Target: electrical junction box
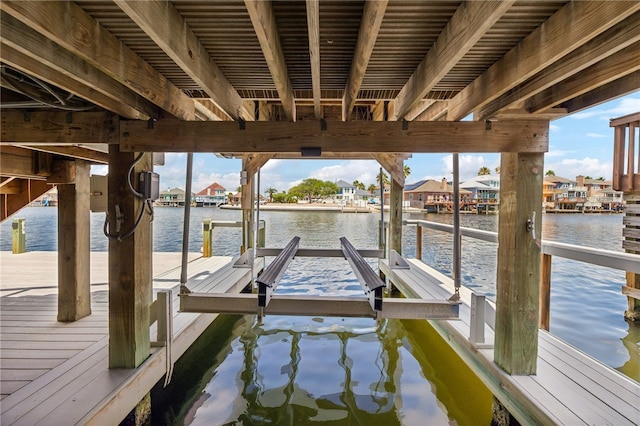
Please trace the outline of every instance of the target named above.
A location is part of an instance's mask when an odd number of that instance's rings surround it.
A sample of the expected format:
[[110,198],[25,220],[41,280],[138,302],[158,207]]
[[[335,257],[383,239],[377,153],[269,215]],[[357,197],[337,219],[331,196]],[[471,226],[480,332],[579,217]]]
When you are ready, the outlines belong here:
[[93,212],[106,212],[107,210],[108,199],[107,194],[108,181],[107,176],[99,175],[90,175],[90,210]]
[[153,201],[157,200],[159,197],[159,174],[151,171],[147,171],[139,173],[139,192],[143,195],[145,199]]

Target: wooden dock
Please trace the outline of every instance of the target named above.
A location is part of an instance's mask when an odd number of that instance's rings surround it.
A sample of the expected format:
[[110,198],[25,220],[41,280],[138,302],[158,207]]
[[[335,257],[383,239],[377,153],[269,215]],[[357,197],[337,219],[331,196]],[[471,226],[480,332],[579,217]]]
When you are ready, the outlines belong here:
[[[508,375],[494,361],[493,341],[494,337],[492,303],[486,302],[486,319],[483,323],[484,343],[473,344],[470,340],[470,331],[472,327],[471,299],[473,294],[468,288],[461,287],[460,321],[430,321],[430,323],[509,411],[521,424],[612,425],[640,425],[640,384],[599,362],[543,330],[539,330],[537,366],[537,375]],[[447,298],[454,292],[454,285],[451,279],[416,259],[406,259],[408,268],[403,269],[390,266],[389,260],[381,260],[380,269],[394,285],[408,297],[421,298]]]
[[[97,425],[118,424],[167,372],[167,347],[152,348],[149,358],[138,369],[108,369],[108,323],[107,252],[91,254],[92,314],[75,322],[61,323],[57,321],[57,252],[34,252],[17,255],[1,252],[0,257],[1,296],[0,301],[0,424],[5,425],[29,425],[45,423],[49,425],[93,424]],[[177,313],[181,253],[154,253],[154,294],[159,290],[171,290],[173,297],[173,339],[170,356],[173,361],[177,360],[211,323],[217,314]],[[252,280],[253,272],[251,268],[233,268],[233,257],[202,258],[197,254],[190,254],[188,287],[194,291],[238,292]],[[257,259],[254,271],[263,267],[263,259]],[[151,325],[152,341],[156,336],[156,325]]]

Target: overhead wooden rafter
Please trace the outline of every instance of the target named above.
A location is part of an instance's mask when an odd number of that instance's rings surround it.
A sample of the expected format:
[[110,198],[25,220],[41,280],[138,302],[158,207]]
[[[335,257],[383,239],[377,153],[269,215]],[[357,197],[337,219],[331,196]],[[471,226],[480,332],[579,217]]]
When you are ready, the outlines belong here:
[[491,102],[475,114],[475,119],[480,120],[490,118],[502,110],[506,110],[534,95],[556,84],[569,77],[578,73],[640,40],[640,12],[638,12],[586,43],[557,62],[547,67],[540,73]]
[[155,69],[137,55],[74,3],[66,1],[53,2],[4,1],[0,2],[0,9],[4,11],[89,63],[104,72],[117,81],[176,117],[185,120],[195,120],[195,115],[193,101]]
[[640,90],[640,71],[636,71],[616,80],[592,90],[591,91],[564,102],[560,105],[567,111],[568,114],[578,112],[615,98],[629,94],[634,92]]
[[342,117],[343,121],[348,120],[354,107],[360,87],[362,83],[384,16],[388,2],[388,0],[368,0],[365,4],[359,30],[358,39],[354,52],[350,70],[345,89],[342,104]]
[[288,120],[292,121],[296,121],[296,111],[295,102],[292,85],[289,78],[283,51],[281,44],[275,16],[271,3],[266,1],[258,0],[245,0],[245,4],[264,56],[266,60],[282,104],[283,109]]
[[[477,42],[513,4],[515,0],[505,1],[477,1],[463,2],[451,19],[434,44],[395,99],[395,113],[392,119],[396,120],[401,119],[421,102],[427,94],[467,53]],[[422,111],[413,111],[412,116],[418,116]]]
[[96,105],[130,119],[145,119],[158,116],[158,108],[148,101],[70,52],[61,48],[40,34],[4,12],[0,12],[2,32],[0,39],[0,46],[2,50],[2,61],[12,66],[39,79],[80,97]]
[[[460,120],[475,110],[481,108],[506,92],[517,86],[614,25],[640,10],[640,2],[613,1],[609,2],[597,1],[574,1],[568,3],[499,60],[451,100],[447,101],[447,120]],[[430,108],[425,111],[424,119],[432,119],[433,115]],[[571,23],[571,31],[566,31],[568,23]]]
[[[242,99],[238,93],[232,86],[219,68],[211,59],[208,53],[184,19],[170,2],[154,0],[142,1],[115,0],[116,4],[188,75],[204,90],[217,107],[230,117],[236,119],[240,117],[246,120],[253,120],[253,112],[244,110]],[[177,32],[180,36],[176,37]]]
[[320,71],[320,39],[319,30],[320,26],[319,19],[319,0],[306,0],[307,22],[309,45],[309,51],[312,80],[312,87],[315,119],[322,119],[321,94]]
[[588,92],[602,85],[634,72],[640,70],[640,42],[628,46],[624,49],[589,67],[584,72],[573,76],[564,80],[558,84],[547,89],[531,97],[525,104],[525,109],[532,113],[536,113],[544,111],[565,101]]

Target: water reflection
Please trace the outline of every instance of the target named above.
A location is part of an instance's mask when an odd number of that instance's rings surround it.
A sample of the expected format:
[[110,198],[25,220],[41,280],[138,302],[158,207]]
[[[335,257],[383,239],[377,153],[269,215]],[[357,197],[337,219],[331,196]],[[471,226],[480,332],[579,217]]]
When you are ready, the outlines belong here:
[[[460,369],[463,383],[449,384],[446,375],[424,360],[425,347],[444,346],[437,336],[422,335],[422,342],[416,341],[400,321],[384,321],[379,326],[371,319],[265,317],[263,324],[248,315],[233,325],[232,339],[218,349],[221,355],[212,352],[206,337],[195,350],[208,353],[211,358],[207,372],[195,372],[205,378],[190,399],[174,382],[165,390],[155,389],[152,398],[155,405],[174,404],[176,408],[167,408],[163,415],[155,412],[154,424],[178,424],[201,425],[228,424],[294,424],[375,425],[474,424],[480,419],[487,420],[490,412],[490,399],[488,391],[480,387],[468,370]],[[461,396],[477,400],[463,409],[453,404],[450,412],[442,401],[453,401],[458,398],[456,385],[467,386],[469,394]],[[179,362],[174,377],[191,373],[192,359]],[[187,396],[189,402],[180,408],[179,396]],[[460,365],[449,367],[447,361],[438,367],[458,369]]]

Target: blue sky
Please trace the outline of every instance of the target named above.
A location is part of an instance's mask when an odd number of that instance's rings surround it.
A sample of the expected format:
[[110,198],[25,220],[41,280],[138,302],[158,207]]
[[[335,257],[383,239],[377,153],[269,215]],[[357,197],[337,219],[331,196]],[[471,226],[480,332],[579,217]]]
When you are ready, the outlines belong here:
[[[640,111],[640,91],[551,122],[550,127],[550,143],[549,152],[545,154],[545,171],[551,169],[559,176],[575,179],[580,174],[597,178],[611,179],[613,150],[613,129],[609,127],[609,119]],[[340,179],[350,182],[358,180],[366,185],[373,183],[380,166],[377,162],[370,160],[347,161],[313,160],[270,160],[261,170],[261,187],[263,191],[271,186],[279,191],[286,190],[309,177],[335,181]],[[230,191],[235,191],[239,185],[241,160],[217,158],[214,154],[195,154],[192,187],[193,192],[198,192],[216,181]],[[407,184],[423,179],[452,179],[452,154],[415,154],[405,162],[411,169],[411,174],[407,179]],[[177,187],[185,189],[186,153],[166,153],[164,166],[156,166],[155,171],[159,173],[161,190]],[[469,154],[460,154],[460,175],[462,181],[475,176],[481,167],[486,166],[494,172],[500,161],[498,154]]]

